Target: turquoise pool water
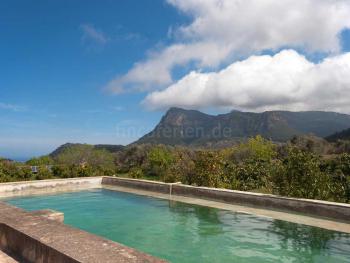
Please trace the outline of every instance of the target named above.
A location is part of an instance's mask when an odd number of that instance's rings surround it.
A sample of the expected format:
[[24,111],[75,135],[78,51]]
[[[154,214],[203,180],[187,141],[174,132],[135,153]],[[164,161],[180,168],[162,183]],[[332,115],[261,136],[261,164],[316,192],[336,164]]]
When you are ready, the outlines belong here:
[[28,210],[35,210],[49,208],[64,212],[65,216],[65,223],[126,245],[173,262],[211,262],[312,262],[350,262],[350,235],[342,233],[276,220],[200,206],[102,189],[43,196],[35,196],[15,198],[6,201],[12,204]]

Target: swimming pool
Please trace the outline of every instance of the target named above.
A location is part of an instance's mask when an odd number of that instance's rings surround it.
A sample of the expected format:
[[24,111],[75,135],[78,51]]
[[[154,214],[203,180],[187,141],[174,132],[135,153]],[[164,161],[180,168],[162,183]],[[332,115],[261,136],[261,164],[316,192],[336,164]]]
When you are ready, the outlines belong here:
[[162,199],[103,189],[93,189],[78,192],[62,193],[54,195],[19,197],[5,200],[9,203],[27,210],[52,209],[64,212],[66,224],[76,227],[173,262],[338,262],[350,262],[350,235],[343,233],[256,216]]

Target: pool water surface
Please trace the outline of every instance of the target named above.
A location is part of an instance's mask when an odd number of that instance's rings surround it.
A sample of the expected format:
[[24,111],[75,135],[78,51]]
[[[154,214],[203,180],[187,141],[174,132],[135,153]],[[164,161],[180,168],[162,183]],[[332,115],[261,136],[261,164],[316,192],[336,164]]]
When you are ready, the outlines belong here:
[[5,200],[9,203],[27,210],[53,209],[64,213],[66,224],[76,227],[161,258],[174,262],[211,262],[310,262],[350,262],[350,234],[343,233],[267,218],[178,202],[103,189],[93,189],[78,192],[62,193],[54,195],[19,197]]

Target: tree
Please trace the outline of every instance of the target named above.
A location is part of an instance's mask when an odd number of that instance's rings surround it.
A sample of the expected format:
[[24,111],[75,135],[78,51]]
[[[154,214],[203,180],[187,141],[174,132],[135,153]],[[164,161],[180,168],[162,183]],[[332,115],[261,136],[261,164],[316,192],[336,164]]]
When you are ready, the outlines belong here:
[[330,177],[320,169],[320,158],[313,154],[299,149],[295,147],[289,147],[288,151],[288,155],[283,161],[283,167],[276,172],[272,177],[274,192],[281,195],[303,198],[325,199],[329,198],[331,192],[330,183],[331,185]]
[[164,179],[165,176],[168,168],[169,168],[173,161],[173,156],[171,152],[163,146],[154,146],[150,151],[148,155],[147,162],[148,160],[148,171],[150,175],[159,177],[160,178]]
[[51,165],[55,162],[54,161],[50,156],[40,156],[42,157],[34,158],[33,158],[27,161],[26,164],[32,166],[42,166]]
[[344,153],[334,159],[327,162],[325,169],[330,176],[332,181],[331,188],[332,186],[332,196],[333,200],[343,202],[350,202],[350,154]]
[[259,135],[257,136],[249,139],[246,143],[242,143],[237,146],[233,148],[232,155],[233,155],[233,159],[238,162],[244,161],[247,159],[253,159],[258,160],[269,161],[276,157],[277,155],[276,149],[276,145],[274,144],[270,141],[263,138],[263,137]]
[[194,181],[195,176],[195,169],[194,154],[192,151],[185,149],[176,149],[174,155],[174,160],[167,171],[164,180],[171,183],[178,182],[182,182],[182,183],[191,185]]
[[227,183],[224,177],[224,161],[221,154],[217,151],[198,151],[195,161],[195,178],[193,178],[193,183],[200,186],[215,187],[224,187],[225,183]]
[[115,158],[113,154],[109,152],[104,149],[96,149],[91,145],[75,145],[74,147],[70,147],[63,150],[55,159],[58,165],[65,165],[70,167],[72,173],[76,173],[75,175],[73,174],[70,176],[80,176],[84,175],[89,176],[113,175],[116,171]]

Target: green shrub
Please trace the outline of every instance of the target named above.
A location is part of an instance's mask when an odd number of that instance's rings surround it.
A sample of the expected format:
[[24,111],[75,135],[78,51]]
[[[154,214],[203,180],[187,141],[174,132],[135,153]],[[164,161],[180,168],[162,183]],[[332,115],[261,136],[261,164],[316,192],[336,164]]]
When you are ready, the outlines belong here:
[[41,166],[50,165],[54,164],[54,160],[51,157],[47,156],[41,156],[43,157],[33,158],[31,159],[26,162],[26,165],[35,166]]
[[131,178],[138,179],[145,177],[144,176],[144,174],[142,169],[138,167],[135,167],[131,169],[128,174]]
[[235,165],[231,168],[231,181],[232,189],[247,191],[253,190],[256,191],[262,190],[267,191],[272,188],[271,183],[271,177],[276,171],[276,166],[280,164],[277,160],[273,162],[271,161],[267,161],[256,159],[250,159],[242,163]]
[[172,153],[169,150],[162,146],[157,146],[152,148],[148,154],[147,159],[146,169],[148,170],[148,174],[164,180],[166,174],[168,169],[173,162],[174,161]]
[[33,175],[33,179],[37,180],[50,179],[54,178],[53,175],[53,174],[49,168],[45,166],[40,166],[37,173]]
[[224,187],[225,183],[224,165],[225,165],[224,161],[222,157],[219,152],[215,151],[199,151],[196,157],[194,170],[195,176],[193,179],[193,183],[200,186],[215,187]]
[[332,182],[331,187],[332,194],[332,198],[334,201],[349,202],[350,200],[350,154],[345,153],[332,160],[328,162],[325,168],[328,174],[330,174]]
[[273,189],[274,193],[281,195],[303,198],[322,199],[326,199],[330,197],[331,193],[331,181],[329,176],[320,170],[320,158],[313,154],[308,152],[306,152],[294,147],[290,147],[288,153],[288,157],[283,160],[283,167],[276,172],[272,177]]
[[233,157],[234,161],[239,162],[243,162],[248,159],[261,160],[265,161],[269,161],[275,158],[277,154],[276,149],[276,145],[274,144],[270,141],[265,139],[259,135],[257,136],[249,139],[246,143],[242,143],[237,146],[233,148]]
[[178,147],[180,148],[173,149],[172,153],[172,161],[169,167],[167,168],[164,180],[166,182],[172,183],[175,182],[181,182],[185,184],[192,184],[195,177],[195,163],[194,161],[195,157],[195,152],[188,149]]
[[73,177],[71,170],[68,165],[57,165],[52,167],[52,173],[54,177],[61,178],[69,178]]

